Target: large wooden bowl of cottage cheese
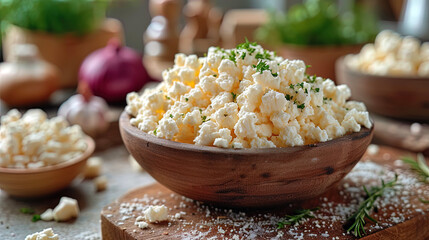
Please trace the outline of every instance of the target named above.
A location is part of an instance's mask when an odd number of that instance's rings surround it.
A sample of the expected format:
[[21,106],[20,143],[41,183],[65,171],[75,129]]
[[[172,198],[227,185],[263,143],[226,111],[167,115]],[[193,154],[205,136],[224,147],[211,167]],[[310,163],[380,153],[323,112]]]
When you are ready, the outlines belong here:
[[401,119],[412,120],[418,120],[429,121],[429,77],[407,76],[400,76],[378,75],[357,71],[349,67],[346,62],[347,58],[342,57],[336,62],[337,82],[340,84],[346,84],[350,89],[352,93],[352,99],[358,101],[364,102],[368,111],[385,116]]
[[26,198],[40,197],[54,193],[67,187],[85,168],[87,159],[91,156],[95,148],[95,143],[93,139],[87,136],[86,136],[84,140],[86,144],[86,150],[80,155],[66,161],[53,165],[30,169],[26,168],[21,169],[17,168],[8,168],[0,167],[0,189],[15,197]]
[[201,146],[162,139],[146,133],[131,125],[129,115],[124,111],[120,118],[120,129],[123,140],[128,150],[142,167],[159,182],[175,192],[196,200],[231,207],[267,207],[315,197],[327,191],[343,178],[355,165],[360,159],[370,143],[373,133],[373,127],[369,129],[364,127],[358,132],[353,133],[325,142],[295,147],[259,149],[236,149]]

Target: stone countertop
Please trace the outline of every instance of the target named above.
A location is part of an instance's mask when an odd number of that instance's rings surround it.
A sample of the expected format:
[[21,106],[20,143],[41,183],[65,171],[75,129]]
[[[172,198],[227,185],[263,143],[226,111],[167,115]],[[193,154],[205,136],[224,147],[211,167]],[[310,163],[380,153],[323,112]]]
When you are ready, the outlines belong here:
[[[155,181],[145,172],[138,172],[132,169],[128,159],[129,154],[123,145],[118,146],[97,152],[92,156],[100,156],[103,160],[103,168],[102,172],[108,179],[108,188],[104,191],[100,192],[96,192],[94,184],[92,180],[75,180],[71,186],[66,189],[51,196],[38,199],[29,200],[12,198],[3,191],[0,190],[0,239],[4,240],[23,239],[29,234],[51,227],[60,237],[60,239],[73,240],[94,240],[101,239],[100,220],[100,213],[103,207],[109,204],[130,190],[139,187],[151,184]],[[26,207],[34,209],[36,214],[41,214],[48,208],[53,208],[58,204],[59,200],[62,196],[66,196],[77,199],[81,211],[78,218],[67,222],[43,222],[45,221],[32,222],[32,215],[22,214],[19,209]]]

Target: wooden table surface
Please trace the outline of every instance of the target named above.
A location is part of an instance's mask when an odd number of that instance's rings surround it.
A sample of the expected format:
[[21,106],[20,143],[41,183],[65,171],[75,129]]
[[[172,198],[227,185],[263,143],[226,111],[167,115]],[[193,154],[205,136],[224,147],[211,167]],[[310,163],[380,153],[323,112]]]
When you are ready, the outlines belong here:
[[[40,231],[46,228],[52,227],[55,233],[59,234],[60,239],[73,240],[77,239],[82,240],[92,240],[101,239],[100,224],[100,213],[103,207],[111,203],[129,191],[136,188],[150,185],[154,183],[154,179],[145,172],[137,172],[132,170],[128,160],[129,155],[122,143],[119,133],[118,125],[114,121],[106,135],[96,140],[97,146],[94,156],[99,156],[103,158],[103,173],[108,179],[108,187],[106,191],[96,193],[92,180],[84,180],[76,181],[68,188],[51,196],[46,197],[39,199],[28,200],[11,198],[4,192],[0,190],[0,240],[19,239],[24,239],[28,234]],[[79,216],[76,220],[61,223],[40,221],[36,222],[31,221],[32,216],[21,213],[20,208],[27,207],[34,209],[36,214],[40,214],[48,208],[52,208],[56,206],[63,195],[77,199],[81,212]],[[396,147],[407,148],[411,138],[400,141],[395,140],[393,135],[385,136],[383,129],[378,128],[375,135],[377,143],[386,143]],[[376,125],[383,125],[392,129],[394,124],[400,124],[401,128],[393,132],[403,133],[400,137],[406,136],[411,123],[394,122],[384,119],[375,118]],[[423,145],[418,149],[409,149],[407,150],[422,151],[428,154],[426,146],[427,132],[429,128],[428,124],[422,123],[422,134],[412,138]],[[119,106],[114,115],[119,115],[120,110]],[[0,107],[1,113],[5,112],[3,107]],[[418,140],[413,138],[422,137]],[[54,115],[54,112],[48,115]]]

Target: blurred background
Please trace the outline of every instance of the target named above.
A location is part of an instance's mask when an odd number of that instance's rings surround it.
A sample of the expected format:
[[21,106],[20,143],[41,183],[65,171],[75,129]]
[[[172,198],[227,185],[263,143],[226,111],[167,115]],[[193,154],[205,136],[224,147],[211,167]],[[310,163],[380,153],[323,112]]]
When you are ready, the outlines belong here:
[[424,42],[429,39],[429,2],[424,0],[269,0],[265,1],[251,0],[236,1],[214,0],[61,0],[0,0],[1,33],[0,80],[1,115],[13,108],[24,110],[31,108],[41,108],[55,116],[60,106],[74,94],[80,94],[87,100],[94,96],[105,103],[109,112],[113,111],[120,112],[125,105],[126,94],[162,80],[162,71],[172,66],[175,53],[195,54],[202,57],[210,46],[233,48],[246,39],[256,41],[264,47],[287,59],[302,59],[309,65],[308,74],[330,78],[338,84],[346,84],[351,88],[353,99],[365,102],[372,115],[405,124],[406,133],[410,134],[409,125],[416,122],[423,124],[429,121],[428,79],[429,75],[429,44]]

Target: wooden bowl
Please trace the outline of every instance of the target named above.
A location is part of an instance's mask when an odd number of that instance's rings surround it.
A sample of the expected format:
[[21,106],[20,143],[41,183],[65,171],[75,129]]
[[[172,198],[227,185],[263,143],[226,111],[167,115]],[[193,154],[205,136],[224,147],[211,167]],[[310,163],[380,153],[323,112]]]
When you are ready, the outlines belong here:
[[359,132],[350,134],[327,142],[296,147],[264,149],[227,149],[182,143],[161,139],[146,133],[131,125],[129,115],[124,112],[120,118],[120,129],[123,140],[128,150],[142,167],[159,182],[174,191],[192,199],[232,207],[266,207],[315,197],[325,192],[343,178],[355,165],[363,155],[372,138],[374,128],[368,129],[364,128]]
[[38,197],[50,194],[60,190],[68,186],[76,176],[84,170],[86,164],[86,160],[90,157],[94,150],[95,144],[92,138],[86,137],[87,148],[83,154],[75,158],[65,162],[50,166],[34,169],[24,169],[4,168],[0,167],[0,188],[11,196],[27,198],[30,197]]
[[337,79],[338,83],[347,85],[351,88],[352,98],[355,100],[364,102],[370,112],[390,117],[411,120],[429,120],[429,78],[417,77],[406,77],[384,76],[367,74],[350,69],[345,63],[344,56],[337,61],[336,66]]
[[300,59],[304,61],[306,65],[311,65],[311,67],[307,69],[307,73],[311,75],[315,74],[320,77],[329,78],[334,81],[336,81],[335,68],[335,64],[336,60],[342,56],[352,53],[358,53],[363,45],[361,44],[351,45],[329,46],[302,46],[298,45],[282,44],[277,50],[278,54],[287,59]]

